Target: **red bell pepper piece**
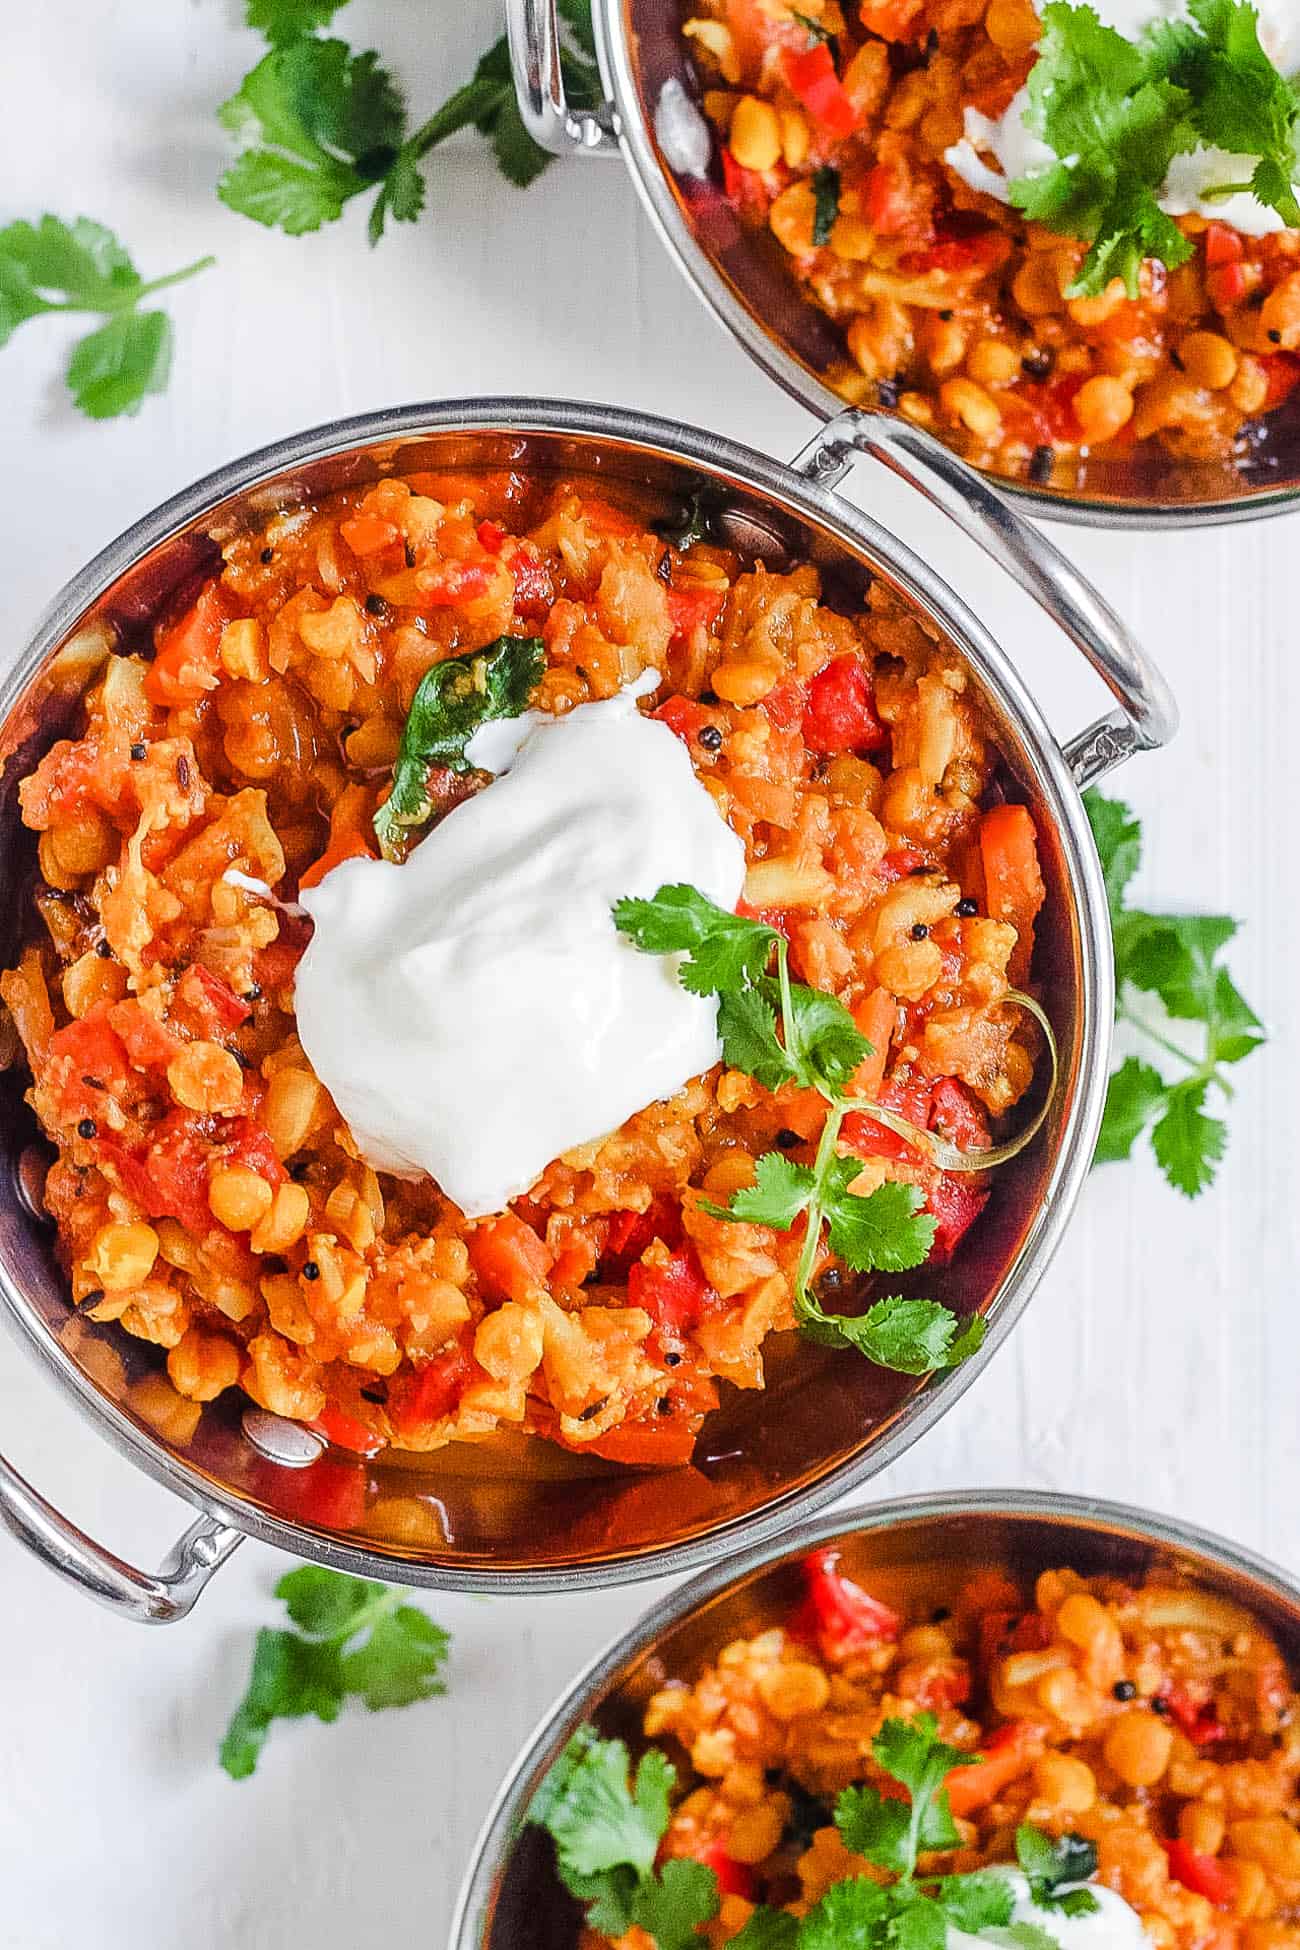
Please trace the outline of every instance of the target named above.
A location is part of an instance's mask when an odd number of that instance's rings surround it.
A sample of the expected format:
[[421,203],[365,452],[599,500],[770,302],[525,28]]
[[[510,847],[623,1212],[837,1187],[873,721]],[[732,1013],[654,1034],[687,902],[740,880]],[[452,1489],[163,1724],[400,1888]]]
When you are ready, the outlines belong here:
[[700,730],[711,721],[708,710],[696,701],[680,695],[670,697],[651,714],[665,725],[679,738],[688,745],[698,738]]
[[790,89],[813,118],[835,136],[848,136],[858,127],[858,111],[838,78],[830,50],[825,42],[819,42],[802,53],[786,53],[784,61],[785,78]]
[[219,1040],[222,1033],[238,1027],[252,1015],[252,1006],[238,995],[219,977],[201,963],[195,962],[186,969],[177,986],[177,1000],[189,1015],[200,1035]]
[[988,1190],[975,1186],[965,1174],[946,1173],[926,1193],[925,1208],[937,1221],[934,1241],[926,1263],[930,1265],[945,1265],[951,1261],[963,1237],[980,1215],[989,1197]]
[[933,1083],[930,1126],[962,1150],[988,1149],[990,1140],[987,1124],[982,1108],[967,1088],[955,1078],[940,1078]]
[[1011,1721],[997,1730],[971,1764],[956,1768],[946,1776],[945,1784],[953,1816],[964,1818],[982,1809],[998,1798],[1019,1776],[1026,1772],[1043,1746],[1042,1733],[1031,1721]]
[[910,172],[898,160],[873,164],[864,181],[863,188],[866,214],[873,230],[883,236],[905,235],[913,226],[914,208]]
[[506,533],[497,523],[485,520],[478,525],[476,532],[478,541],[485,551],[491,554],[499,554],[507,538]]
[[475,1364],[467,1347],[459,1343],[432,1360],[406,1383],[400,1396],[389,1402],[390,1418],[400,1434],[422,1432],[452,1413],[464,1388],[475,1372]]
[[332,1444],[368,1458],[377,1454],[386,1446],[384,1439],[362,1422],[333,1405],[327,1405],[321,1415],[308,1425]]
[[624,1278],[634,1262],[639,1260],[653,1240],[657,1238],[670,1248],[678,1247],[682,1237],[681,1212],[679,1202],[667,1194],[657,1194],[645,1212],[619,1211],[611,1216],[601,1260],[602,1267]]
[[695,1326],[717,1297],[705,1276],[691,1247],[684,1244],[658,1262],[639,1260],[629,1268],[627,1279],[628,1305],[644,1309],[658,1328],[681,1332]]
[[1216,267],[1241,260],[1244,250],[1243,239],[1239,233],[1226,225],[1212,222],[1207,225],[1204,235],[1204,246],[1205,260],[1208,267]]
[[1288,352],[1278,352],[1265,355],[1260,359],[1266,374],[1268,389],[1260,411],[1266,413],[1274,409],[1286,399],[1300,381],[1300,357]]
[[1239,262],[1224,262],[1208,272],[1206,280],[1206,290],[1217,311],[1223,312],[1240,303],[1247,293],[1247,278],[1243,264]]
[[902,1622],[899,1615],[837,1569],[840,1553],[832,1548],[810,1554],[802,1563],[807,1595],[791,1629],[796,1636],[812,1637],[827,1662],[838,1663],[883,1642],[897,1640]]
[[681,641],[690,636],[698,625],[710,630],[723,608],[726,595],[725,589],[700,585],[690,587],[667,587],[666,594],[670,621],[673,629],[673,641]]
[[1194,1851],[1183,1839],[1171,1839],[1162,1843],[1168,1857],[1170,1874],[1176,1881],[1219,1907],[1230,1906],[1236,1898],[1238,1879],[1233,1863],[1211,1855]]
[[694,1854],[694,1858],[713,1870],[720,1893],[740,1896],[749,1902],[755,1899],[757,1888],[754,1872],[749,1865],[735,1861],[727,1852],[725,1838],[719,1837],[701,1846]]
[[1180,1687],[1170,1686],[1162,1692],[1171,1717],[1186,1737],[1197,1747],[1208,1746],[1226,1737],[1226,1729],[1218,1718],[1211,1699],[1197,1700]]
[[[866,1113],[852,1112],[845,1118],[842,1128],[844,1140],[854,1154],[862,1158],[917,1159],[919,1152],[901,1136]],[[928,1079],[915,1072],[891,1077],[873,1093],[878,1103],[923,1130],[929,1127],[932,1087]]]
[[803,725],[805,741],[812,750],[825,754],[850,751],[864,752],[881,748],[888,736],[876,713],[869,677],[855,654],[847,653],[828,664],[810,683]]
[[469,1249],[471,1265],[483,1290],[494,1299],[521,1301],[527,1299],[537,1286],[543,1285],[555,1257],[544,1240],[529,1224],[508,1210],[498,1217],[476,1227],[470,1236]]

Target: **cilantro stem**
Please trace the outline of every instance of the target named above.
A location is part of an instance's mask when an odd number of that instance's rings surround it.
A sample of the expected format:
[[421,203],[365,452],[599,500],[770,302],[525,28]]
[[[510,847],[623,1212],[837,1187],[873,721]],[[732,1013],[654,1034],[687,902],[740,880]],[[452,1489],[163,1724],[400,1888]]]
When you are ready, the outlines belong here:
[[403,143],[399,156],[404,162],[418,163],[434,148],[458,132],[491,115],[506,100],[506,84],[486,84],[480,80],[471,80],[458,90]]
[[1118,1013],[1119,1018],[1184,1065],[1191,1073],[1190,1082],[1213,1082],[1230,1100],[1234,1095],[1234,1088],[1222,1074],[1219,1064],[1211,1056],[1199,1060],[1176,1044],[1169,1038],[1149,1025],[1121,1002]]
[[214,265],[217,259],[212,255],[206,255],[186,267],[111,296],[105,295],[92,302],[62,301],[44,301],[42,309],[49,312],[88,313],[103,316],[115,316],[132,310],[145,298],[188,279]]
[[819,1248],[823,1221],[821,1191],[835,1148],[842,1120],[848,1107],[844,1099],[830,1101],[813,1166],[815,1187],[806,1210],[806,1230],[795,1277],[795,1296],[797,1305],[806,1306],[809,1301],[809,1284]]

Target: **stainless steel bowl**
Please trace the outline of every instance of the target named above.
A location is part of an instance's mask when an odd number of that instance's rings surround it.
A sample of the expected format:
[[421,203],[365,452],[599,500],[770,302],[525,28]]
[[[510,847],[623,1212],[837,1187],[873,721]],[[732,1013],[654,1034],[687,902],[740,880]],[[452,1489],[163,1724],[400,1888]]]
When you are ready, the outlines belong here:
[[[699,107],[700,88],[681,32],[681,0],[591,0],[606,102],[593,109],[572,110],[565,101],[555,0],[506,0],[519,105],[530,132],[542,147],[559,157],[623,156],[654,227],[697,295],[762,368],[794,397],[823,419],[841,411],[844,403],[825,375],[847,358],[840,330],[798,290],[775,238],[742,225],[722,195],[709,126]],[[1217,524],[1286,512],[1300,498],[1300,396],[1299,392],[1262,423],[1263,435],[1237,462],[1195,463],[1177,461],[1152,440],[1130,459],[1085,460],[1073,487],[1040,487],[994,475],[999,487],[1039,515],[1092,526],[1153,528]]]
[[[88,566],[60,596],[0,692],[0,966],[9,961],[23,918],[34,843],[17,818],[16,785],[70,722],[84,688],[114,643],[149,645],[151,619],[217,564],[223,540],[287,504],[392,473],[509,468],[589,476],[631,498],[648,519],[680,506],[689,490],[707,483],[728,540],[753,558],[809,557],[855,603],[877,577],[964,655],[995,726],[1007,769],[1036,814],[1049,890],[1037,965],[1061,1047],[1061,1083],[1041,1137],[1004,1172],[968,1251],[930,1283],[936,1296],[989,1315],[985,1352],[958,1370],[919,1383],[784,1335],[774,1347],[767,1394],[735,1395],[708,1421],[690,1469],[637,1472],[509,1438],[417,1456],[389,1451],[371,1464],[328,1451],[308,1431],[223,1397],[186,1429],[158,1374],[158,1352],[74,1313],[40,1208],[23,1201],[36,1131],[12,1072],[0,1121],[0,1309],[63,1393],[125,1454],[203,1513],[157,1576],[134,1571],[82,1535],[0,1460],[0,1519],[62,1574],[129,1616],[160,1622],[181,1615],[245,1533],[360,1575],[459,1588],[542,1591],[692,1570],[724,1553],[772,1536],[893,1460],[963,1392],[1019,1315],[1054,1251],[1090,1163],[1104,1098],[1114,1006],[1106,896],[1079,789],[1132,751],[1164,741],[1176,720],[1164,683],[1088,584],[980,482],[953,510],[1082,646],[1120,702],[1062,749],[1004,654],[953,591],[909,550],[831,490],[862,442],[879,449],[882,424],[845,415],[789,467],[707,434],[612,409],[510,399],[408,407],[314,430],[232,464],[146,517]],[[885,428],[903,442],[884,457],[911,473],[930,465],[936,499],[963,485],[944,450],[910,446],[915,429]]]
[[823,1519],[713,1568],[664,1599],[581,1675],[540,1725],[512,1769],[479,1835],[452,1926],[448,1950],[576,1950],[580,1912],[556,1878],[549,1841],[525,1819],[536,1788],[577,1727],[586,1720],[637,1749],[645,1702],[669,1677],[689,1677],[729,1642],[788,1619],[801,1597],[800,1559],[811,1549],[830,1544],[842,1551],[846,1570],[888,1601],[904,1597],[915,1608],[947,1601],[973,1569],[1003,1568],[1028,1587],[1040,1571],[1063,1566],[1138,1581],[1153,1575],[1209,1591],[1251,1611],[1274,1634],[1293,1673],[1300,1671],[1300,1589],[1277,1568],[1212,1534],[1126,1506],[1052,1494],[992,1490],[903,1500]]

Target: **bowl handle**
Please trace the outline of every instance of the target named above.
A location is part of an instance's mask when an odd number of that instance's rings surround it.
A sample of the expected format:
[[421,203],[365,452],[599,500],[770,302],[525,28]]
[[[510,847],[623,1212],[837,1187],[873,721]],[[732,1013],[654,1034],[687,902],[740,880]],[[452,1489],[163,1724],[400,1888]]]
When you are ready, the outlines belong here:
[[562,42],[556,0],[507,0],[506,9],[509,45],[515,88],[523,121],[532,139],[549,154],[562,157],[617,154],[619,149],[616,115],[612,103],[603,103],[593,109],[572,110],[567,102],[561,63]]
[[1137,751],[1159,748],[1173,736],[1178,726],[1178,708],[1165,679],[1118,616],[1059,549],[1018,513],[975,471],[925,429],[883,414],[847,410],[830,421],[791,463],[817,486],[834,487],[861,451],[878,458],[941,509],[1014,577],[1078,646],[1118,700],[1118,707],[1065,743],[1064,754],[1080,790],[1093,783]]
[[198,1519],[177,1542],[156,1574],[140,1573],[94,1542],[43,1499],[0,1455],[0,1524],[54,1572],[121,1616],[137,1622],[157,1624],[173,1622],[187,1615],[210,1579],[243,1540],[243,1533],[206,1516]]

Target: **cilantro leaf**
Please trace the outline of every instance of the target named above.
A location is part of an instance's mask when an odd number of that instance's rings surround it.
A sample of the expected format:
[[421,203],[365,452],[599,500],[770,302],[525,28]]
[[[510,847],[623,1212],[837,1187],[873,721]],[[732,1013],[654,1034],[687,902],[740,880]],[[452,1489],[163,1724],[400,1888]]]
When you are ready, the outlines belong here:
[[1096,791],[1089,791],[1085,796],[1085,808],[1101,863],[1108,902],[1112,918],[1122,912],[1126,890],[1141,862],[1141,826],[1128,807],[1123,801],[1110,799]]
[[928,1299],[892,1295],[879,1300],[860,1317],[824,1313],[816,1303],[798,1313],[806,1335],[822,1343],[854,1347],[876,1365],[904,1374],[921,1375],[958,1365],[981,1347],[987,1328],[981,1316],[971,1316],[960,1330],[957,1318],[946,1306]]
[[777,1035],[775,1010],[758,988],[744,988],[727,992],[719,997],[718,1031],[726,1064],[751,1076],[766,1089],[775,1092],[785,1083],[797,1080],[797,1073]]
[[1209,1085],[1207,1079],[1190,1079],[1171,1088],[1166,1096],[1164,1113],[1152,1129],[1152,1145],[1157,1160],[1170,1184],[1190,1199],[1211,1185],[1226,1148],[1227,1129],[1223,1121],[1203,1114]]
[[275,1593],[285,1604],[294,1630],[261,1629],[257,1636],[248,1689],[230,1721],[220,1749],[220,1763],[231,1779],[246,1779],[254,1772],[271,1726],[276,1720],[315,1716],[327,1724],[337,1719],[347,1696],[356,1695],[373,1711],[408,1704],[446,1691],[439,1676],[449,1644],[448,1636],[418,1609],[401,1603],[401,1591],[305,1565],[282,1578]]
[[627,1748],[622,1741],[602,1739],[589,1724],[579,1729],[535,1795],[528,1819],[547,1830],[555,1843],[561,1874],[589,1879],[625,1866],[639,1878],[649,1876],[668,1820],[668,1797],[676,1773],[658,1749],[647,1749],[632,1782]]
[[908,1873],[914,1864],[909,1852],[911,1833],[911,1814],[909,1804],[898,1799],[884,1796],[876,1787],[865,1784],[846,1788],[837,1798],[834,1821],[846,1848],[880,1867],[901,1874]]
[[449,1635],[415,1606],[402,1605],[376,1619],[364,1644],[342,1656],[341,1669],[344,1690],[361,1698],[370,1711],[400,1707],[444,1694],[447,1688],[440,1675],[450,1642]]
[[138,309],[142,299],[207,267],[214,261],[208,257],[169,275],[146,282],[113,232],[83,217],[69,224],[47,213],[36,225],[20,220],[0,229],[0,347],[22,323],[45,313],[77,311],[102,315],[104,323],[78,340],[70,356],[65,377],[75,405],[90,418],[103,419],[136,412],[146,396],[165,390],[171,367],[172,324],[165,311]]
[[[1054,1838],[1027,1823],[1017,1827],[1015,1841],[1017,1861],[1028,1879],[1031,1898],[1040,1907],[1062,1910],[1065,1914],[1086,1914],[1095,1912],[1098,1907],[1097,1899],[1089,1890],[1075,1889],[1064,1895],[1058,1893],[1063,1885],[1085,1883],[1097,1873],[1098,1857],[1095,1844],[1072,1832]],[[1073,1900],[1079,1897],[1086,1899],[1083,1907]]]
[[867,1878],[857,1877],[834,1883],[804,1919],[798,1935],[799,1950],[878,1950],[878,1933],[891,1908],[888,1892]]
[[832,165],[826,164],[817,169],[812,178],[814,197],[814,221],[812,239],[814,245],[821,246],[828,243],[839,212],[841,189],[840,172]]
[[[1126,806],[1090,790],[1084,798],[1105,875],[1114,937],[1117,1017],[1147,1039],[1163,1055],[1182,1064],[1188,1075],[1171,1082],[1153,1063],[1129,1055],[1111,1077],[1095,1162],[1103,1163],[1129,1157],[1141,1133],[1150,1130],[1154,1154],[1171,1186],[1193,1198],[1210,1185],[1226,1149],[1227,1127],[1221,1119],[1206,1113],[1210,1089],[1231,1095],[1221,1067],[1242,1061],[1266,1040],[1264,1028],[1219,958],[1237,933],[1237,922],[1225,915],[1160,915],[1127,906],[1127,889],[1140,859],[1140,827]],[[1171,1028],[1197,1022],[1203,1030],[1203,1055],[1199,1058],[1183,1047],[1185,1031],[1175,1038],[1134,1003],[1134,990],[1159,999]],[[1175,58],[1186,23],[1166,23]],[[1232,9],[1236,0],[1213,0]]]
[[464,751],[474,732],[484,723],[521,714],[544,668],[545,652],[540,638],[500,637],[483,649],[441,661],[428,669],[416,690],[403,728],[390,794],[375,812],[374,827],[384,859],[402,859],[412,831],[428,822],[435,811],[428,789],[428,770],[436,764],[462,774],[472,770]]
[[644,951],[657,954],[684,953],[690,957],[680,971],[683,985],[696,994],[726,993],[758,981],[779,938],[774,929],[721,908],[688,883],[661,886],[651,899],[624,898],[613,909],[616,926]]
[[740,1931],[729,1941],[728,1950],[795,1950],[803,1941],[799,1919],[787,1911],[759,1907],[753,1911]]
[[704,1863],[687,1858],[676,1858],[666,1861],[660,1873],[647,1877],[638,1887],[631,1904],[632,1921],[653,1936],[659,1950],[699,1950],[698,1927],[717,1915],[721,1901],[716,1873]]
[[829,1166],[822,1195],[831,1248],[853,1271],[901,1271],[922,1264],[932,1249],[938,1222],[924,1208],[924,1199],[919,1189],[910,1183],[886,1182],[864,1197],[851,1193],[847,1187],[863,1170],[859,1158],[836,1158]]
[[[834,996],[798,983],[790,983],[784,1023],[787,1053],[803,1083],[833,1096],[843,1090],[863,1061],[873,1053],[870,1042],[857,1028],[846,1007]],[[776,985],[769,982],[765,991],[772,998]]]
[[1004,1927],[1011,1923],[1016,1894],[1007,1876],[994,1869],[940,1879],[936,1897],[950,1925],[969,1934],[980,1934],[987,1930]]
[[277,46],[314,33],[317,29],[327,25],[346,0],[245,0],[245,22],[248,27],[262,34],[267,41]]
[[757,1159],[755,1184],[735,1191],[726,1208],[701,1200],[701,1207],[711,1215],[769,1226],[779,1230],[788,1230],[800,1214],[806,1210],[816,1190],[816,1179],[812,1168],[792,1161],[780,1152],[768,1152]]
[[1300,120],[1300,97],[1266,54],[1259,40],[1259,14],[1249,0],[1189,0],[1188,11],[1201,33],[1177,36],[1178,58],[1171,64],[1171,76],[1192,97],[1195,126],[1203,142],[1231,152],[1261,159],[1250,184],[1261,200],[1277,209],[1287,226],[1300,226],[1300,209],[1292,186],[1297,170],[1297,125]]
[[218,112],[221,123],[245,145],[245,152],[221,177],[217,194],[228,207],[263,224],[299,236],[339,217],[347,200],[380,182],[398,157],[405,133],[405,111],[401,93],[372,50],[355,55],[342,40],[307,38],[272,48]]
[[1135,1057],[1130,1057],[1111,1075],[1094,1161],[1101,1164],[1129,1158],[1137,1140],[1163,1107],[1168,1092],[1164,1080],[1154,1068]]
[[922,1850],[939,1850],[958,1846],[960,1839],[953,1820],[943,1784],[952,1769],[974,1763],[975,1757],[938,1739],[936,1717],[927,1711],[909,1720],[886,1719],[871,1745],[874,1758],[883,1771],[909,1789],[911,1796],[911,1860]]

